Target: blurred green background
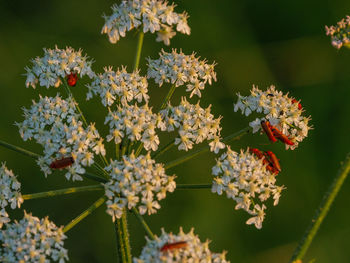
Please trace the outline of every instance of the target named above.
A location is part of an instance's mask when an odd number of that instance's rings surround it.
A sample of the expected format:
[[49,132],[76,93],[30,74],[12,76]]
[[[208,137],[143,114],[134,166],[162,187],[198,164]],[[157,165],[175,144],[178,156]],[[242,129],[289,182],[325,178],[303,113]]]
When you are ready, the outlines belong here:
[[[299,99],[307,115],[311,115],[314,129],[295,151],[285,151],[282,144],[269,145],[265,136],[248,135],[238,142],[231,143],[232,148],[237,150],[250,146],[271,148],[281,160],[282,170],[277,181],[286,186],[278,206],[274,207],[269,203],[266,219],[261,230],[245,225],[248,215],[243,211],[234,211],[234,202],[223,196],[211,194],[210,190],[178,190],[161,202],[162,209],[156,214],[146,218],[152,230],[158,235],[162,226],[167,231],[177,232],[181,225],[187,232],[193,227],[202,240],[211,239],[211,251],[228,250],[227,258],[234,262],[287,262],[309,223],[314,211],[331,182],[350,147],[350,104],[350,50],[342,49],[338,51],[331,46],[330,40],[325,34],[324,25],[334,25],[350,11],[350,1],[239,1],[184,0],[176,2],[178,12],[187,11],[190,16],[189,22],[192,32],[189,37],[179,34],[172,40],[169,48],[155,41],[155,35],[146,34],[142,51],[141,72],[145,73],[146,57],[156,58],[160,49],[181,48],[186,54],[195,51],[210,62],[216,61],[217,81],[203,92],[202,106],[213,104],[212,109],[217,116],[222,115],[223,137],[247,126],[248,119],[240,114],[232,112],[237,92],[247,95],[253,83],[264,89],[271,84]],[[40,153],[41,148],[33,142],[22,142],[14,122],[23,120],[21,106],[30,107],[32,98],[37,100],[38,95],[55,94],[56,90],[39,87],[35,90],[25,88],[24,66],[31,66],[30,59],[43,54],[42,47],[53,48],[55,44],[62,48],[69,46],[80,48],[96,61],[92,68],[101,73],[103,66],[112,65],[116,68],[122,65],[132,66],[137,39],[133,31],[115,45],[109,43],[106,35],[99,35],[103,24],[102,13],[110,14],[110,7],[115,1],[56,1],[2,1],[0,3],[0,106],[0,139]],[[65,247],[69,250],[70,262],[116,262],[114,229],[110,217],[102,206],[69,232]],[[350,180],[347,180],[307,254],[306,260],[317,258],[316,262],[350,262],[350,222],[349,202]],[[59,173],[44,178],[33,160],[4,148],[0,148],[0,161],[7,161],[7,166],[17,174],[22,184],[22,193],[31,193],[92,183],[86,180],[82,183],[67,182]],[[58,225],[64,225],[90,205],[100,196],[100,192],[26,201],[22,207],[40,217],[48,216]],[[214,154],[205,154],[168,172],[177,174],[177,183],[209,183],[211,179],[211,168],[215,162]],[[88,119],[96,122],[101,134],[107,134],[103,122],[106,111],[96,98],[81,106]],[[138,256],[145,241],[145,233],[137,220],[130,214],[132,253]],[[151,81],[152,103],[158,106],[166,91],[166,86],[157,89]],[[73,90],[78,100],[84,102],[86,89],[81,85]],[[160,159],[164,162],[180,156],[183,152],[174,151]],[[185,94],[184,89],[178,89],[173,101],[179,101],[180,96]],[[17,218],[22,218],[22,210],[11,214]],[[169,140],[165,137],[163,144]]]

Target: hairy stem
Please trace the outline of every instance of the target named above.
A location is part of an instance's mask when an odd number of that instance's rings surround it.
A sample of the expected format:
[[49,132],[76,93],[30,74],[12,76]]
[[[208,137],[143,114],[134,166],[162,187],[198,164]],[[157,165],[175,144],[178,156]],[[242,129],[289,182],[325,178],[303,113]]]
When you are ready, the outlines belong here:
[[155,238],[155,237],[151,230],[142,216],[139,212],[134,206],[132,209],[133,214],[135,215],[142,225],[145,231],[149,238],[154,240]]
[[70,194],[81,192],[92,191],[102,190],[104,187],[101,185],[90,185],[92,186],[88,186],[76,187],[68,188],[43,192],[30,194],[26,194],[22,195],[22,198],[25,200],[35,199],[39,198],[43,198],[61,195]]
[[[168,169],[173,167],[190,160],[195,157],[204,153],[208,152],[210,149],[209,145],[204,147],[202,147],[202,148],[192,152],[177,159],[172,161],[165,165],[165,169]],[[227,143],[231,141],[237,140],[249,132],[251,128],[249,127],[247,127],[243,129],[226,137],[222,140],[222,142]]]
[[122,216],[121,221],[123,232],[123,242],[124,242],[126,258],[128,263],[131,263],[132,261],[130,243],[129,238],[129,234],[127,222],[127,211],[124,207],[124,211]]
[[333,202],[344,182],[346,178],[350,171],[350,154],[349,152],[338,173],[329,189],[324,196],[322,201],[315,214],[312,220],[310,225],[298,245],[290,261],[291,262],[299,259],[301,260],[307,251],[320,226],[327,214]]
[[123,232],[122,223],[122,219],[116,219],[115,225],[115,229],[117,241],[117,246],[118,262],[122,262],[123,263],[128,261],[126,261],[126,257],[125,246],[123,240]]
[[63,228],[63,232],[67,232],[82,220],[89,215],[96,209],[100,206],[105,202],[107,198],[106,196],[103,196],[100,198],[95,202],[87,209],[78,216],[75,218]]

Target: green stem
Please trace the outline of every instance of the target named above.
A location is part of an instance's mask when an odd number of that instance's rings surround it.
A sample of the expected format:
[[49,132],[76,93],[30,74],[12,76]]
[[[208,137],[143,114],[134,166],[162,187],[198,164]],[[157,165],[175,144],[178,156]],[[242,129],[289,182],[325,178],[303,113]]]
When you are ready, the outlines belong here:
[[127,211],[125,208],[121,219],[121,220],[123,232],[123,240],[125,248],[126,258],[128,263],[130,263],[132,262],[131,251],[129,237],[129,235],[127,223]]
[[178,184],[177,186],[176,184],[176,189],[210,189],[212,188],[212,184]]
[[143,148],[144,145],[141,141],[135,153],[135,155],[137,158],[140,154]]
[[328,212],[333,202],[344,182],[346,178],[350,171],[350,154],[349,152],[344,162],[332,184],[329,189],[324,196],[322,201],[315,214],[308,229],[299,243],[292,257],[290,262],[300,259],[301,260],[307,251],[320,226]]
[[116,147],[116,160],[119,160],[120,158],[120,143],[115,145]]
[[161,110],[165,109],[173,94],[176,88],[176,86],[177,85],[173,84],[167,94],[162,104],[161,105],[160,110]]
[[137,218],[139,220],[143,227],[149,238],[155,240],[155,236],[152,232],[151,230],[142,216],[134,206],[132,209],[132,211]]
[[122,223],[122,219],[116,219],[115,228],[116,235],[117,239],[117,247],[118,261],[123,263],[126,262],[126,258],[125,247],[123,240],[123,232]]
[[176,140],[174,140],[170,142],[162,148],[153,154],[151,156],[152,159],[156,159],[155,158],[160,156],[161,155],[165,152],[172,148],[175,144],[174,145],[175,141]]
[[133,69],[136,70],[138,69],[141,55],[141,52],[143,44],[144,33],[142,28],[141,27],[138,37],[137,47],[135,57]]
[[75,187],[70,188],[55,190],[44,192],[30,194],[26,194],[22,195],[22,198],[25,200],[35,199],[39,198],[43,198],[61,195],[76,193],[80,192],[93,191],[102,190],[104,187],[101,185],[93,185],[89,186]]
[[68,224],[63,228],[63,232],[67,232],[68,231],[72,228],[91,213],[105,202],[107,198],[106,196],[103,196],[100,198],[95,202],[87,209],[78,216],[75,218]]
[[0,145],[4,147],[17,152],[23,154],[32,158],[36,159],[40,157],[40,155],[27,150],[17,146],[15,146],[0,140]]
[[[165,165],[165,169],[168,169],[173,167],[190,160],[195,157],[204,153],[208,152],[210,149],[210,147],[209,146],[205,146],[198,150],[190,153],[181,157],[177,159],[172,161]],[[227,143],[231,141],[237,140],[249,132],[251,128],[249,127],[247,127],[237,132],[226,137],[222,140],[222,142]]]

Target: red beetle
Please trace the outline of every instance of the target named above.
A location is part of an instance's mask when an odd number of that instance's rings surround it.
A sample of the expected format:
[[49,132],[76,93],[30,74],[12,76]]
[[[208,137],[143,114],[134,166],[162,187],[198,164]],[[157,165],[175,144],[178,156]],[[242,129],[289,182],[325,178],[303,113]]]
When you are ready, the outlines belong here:
[[70,157],[65,157],[61,159],[56,160],[51,163],[49,167],[52,169],[63,169],[70,166],[74,163],[74,159],[71,155]]
[[160,249],[161,252],[163,252],[175,249],[179,249],[187,247],[187,245],[188,245],[186,241],[177,241],[179,242],[168,243],[164,244]]
[[285,135],[278,129],[274,126],[270,125],[270,128],[274,136],[278,139],[284,143],[288,145],[294,145],[294,142],[293,142]]
[[274,135],[270,128],[271,126],[269,122],[270,121],[261,121],[261,125],[263,130],[264,130],[268,137],[270,141],[274,142],[278,141],[277,140]]
[[67,75],[67,82],[69,86],[74,87],[76,85],[78,78],[77,73],[69,73],[71,74]]
[[296,99],[292,99],[292,104],[297,103],[298,103],[298,109],[301,110],[302,110],[302,105],[299,103],[298,102]]
[[265,151],[267,152],[264,152],[265,156],[267,157],[269,162],[276,171],[277,169],[277,173],[281,171],[281,167],[278,160],[276,156],[273,152],[269,151]]

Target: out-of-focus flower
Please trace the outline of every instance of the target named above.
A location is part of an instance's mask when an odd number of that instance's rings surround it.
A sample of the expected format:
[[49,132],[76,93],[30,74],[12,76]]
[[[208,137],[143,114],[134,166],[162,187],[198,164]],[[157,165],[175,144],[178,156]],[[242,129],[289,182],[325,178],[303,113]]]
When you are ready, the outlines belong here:
[[234,104],[234,111],[241,110],[244,115],[249,116],[252,112],[256,112],[265,115],[249,123],[249,124],[253,129],[253,133],[257,132],[262,129],[261,124],[262,121],[267,121],[282,133],[289,138],[293,145],[286,144],[286,149],[295,149],[298,145],[308,134],[308,132],[311,128],[309,125],[310,116],[306,117],[302,115],[304,111],[299,101],[286,95],[281,92],[276,90],[274,86],[270,86],[266,91],[262,91],[257,87],[253,86],[250,96],[242,96],[238,94],[238,100],[236,104]]
[[326,34],[327,35],[331,37],[331,42],[334,47],[338,49],[339,49],[343,46],[350,47],[350,16],[345,16],[347,17],[338,22],[336,26],[325,26]]
[[29,214],[25,213],[24,218],[18,222],[10,223],[6,225],[6,229],[0,231],[0,242],[2,245],[0,248],[0,262],[50,262],[52,261],[62,263],[68,260],[67,250],[63,247],[64,243],[63,240],[67,238],[62,231],[62,227],[59,228],[52,222],[48,218],[40,219]]
[[123,156],[121,161],[111,161],[111,164],[105,168],[110,174],[110,180],[105,185],[105,194],[108,198],[107,203],[107,213],[111,215],[114,221],[122,216],[125,207],[129,209],[135,207],[139,210],[140,214],[148,213],[149,215],[157,212],[160,207],[159,201],[166,197],[166,192],[173,192],[176,187],[175,176],[169,176],[165,174],[165,170],[162,164],[157,164],[150,156],[150,152],[146,155],[141,155],[136,158],[133,152],[128,156]]
[[86,75],[92,78],[95,74],[91,68],[93,61],[88,59],[86,55],[82,56],[82,50],[75,51],[72,47],[66,47],[66,49],[59,49],[56,45],[55,49],[44,49],[44,57],[38,57],[32,60],[33,66],[32,68],[25,68],[27,72],[26,87],[32,86],[34,88],[38,85],[48,87],[59,87],[62,81],[61,80],[72,74],[79,74],[80,78]]
[[243,151],[242,149],[240,153],[231,150],[229,146],[227,146],[227,152],[221,155],[216,164],[212,169],[212,174],[215,176],[213,181],[212,192],[221,195],[225,192],[227,197],[235,200],[236,204],[235,209],[243,209],[253,216],[249,220],[248,218],[247,224],[254,224],[259,229],[261,228],[265,215],[264,211],[266,208],[264,202],[272,196],[274,200],[274,205],[278,204],[281,192],[285,187],[275,185],[276,181],[274,174],[267,170],[263,160],[250,153],[249,150]]
[[153,78],[156,83],[160,86],[164,83],[170,83],[176,86],[186,85],[187,87],[186,91],[191,92],[190,97],[194,95],[201,97],[201,92],[205,87],[206,83],[212,84],[212,80],[216,81],[216,72],[214,71],[215,63],[208,65],[206,60],[200,60],[194,52],[190,55],[185,55],[181,50],[179,54],[174,48],[171,53],[165,52],[163,49],[160,54],[160,58],[156,60],[148,59],[148,65],[147,78]]
[[105,22],[101,33],[107,34],[111,43],[116,43],[120,38],[125,36],[127,31],[131,31],[132,29],[141,27],[144,33],[149,32],[153,33],[157,32],[157,37],[156,41],[163,41],[165,45],[170,45],[170,39],[177,34],[175,30],[181,33],[189,35],[190,33],[190,28],[187,23],[188,16],[185,12],[181,14],[174,12],[175,4],[168,5],[168,2],[163,0],[130,0],[128,1],[123,1],[119,4],[112,5],[112,15],[108,16],[104,15]]
[[214,253],[209,250],[209,240],[206,240],[206,242],[202,243],[197,235],[195,235],[193,229],[188,233],[183,232],[182,228],[180,228],[179,234],[175,235],[171,233],[166,233],[162,228],[162,234],[154,240],[149,240],[146,236],[147,243],[144,247],[139,258],[134,258],[134,263],[161,263],[190,262],[202,262],[225,263],[229,263],[226,259],[226,252],[218,253]]

